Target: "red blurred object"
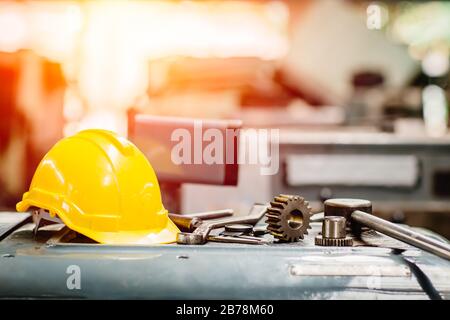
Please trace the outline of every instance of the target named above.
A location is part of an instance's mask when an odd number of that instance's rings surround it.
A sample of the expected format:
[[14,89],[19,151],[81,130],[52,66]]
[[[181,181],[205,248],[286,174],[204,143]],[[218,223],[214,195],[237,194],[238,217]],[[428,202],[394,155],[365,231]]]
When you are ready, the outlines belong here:
[[[128,138],[146,155],[156,172],[159,181],[174,183],[197,183],[219,185],[237,185],[238,179],[238,164],[237,157],[239,140],[237,135],[241,126],[241,121],[237,120],[226,120],[194,119],[171,117],[157,116],[142,114],[133,110],[128,113]],[[222,164],[175,164],[171,158],[171,153],[173,149],[178,142],[171,140],[171,136],[175,129],[186,129],[194,139],[199,137],[195,130],[195,125],[201,123],[203,132],[211,128],[217,129],[222,133],[223,137],[229,137],[233,136],[233,140],[223,144],[223,152],[224,160]],[[225,160],[227,156],[233,156],[233,163],[227,164]],[[202,143],[202,151],[203,151],[207,143]]]

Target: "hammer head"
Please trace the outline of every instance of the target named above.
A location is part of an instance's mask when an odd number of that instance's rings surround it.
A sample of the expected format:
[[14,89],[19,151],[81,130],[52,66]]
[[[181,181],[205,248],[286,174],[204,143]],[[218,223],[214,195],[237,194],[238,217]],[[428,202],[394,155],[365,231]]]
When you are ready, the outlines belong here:
[[345,218],[347,222],[347,226],[352,230],[353,234],[358,236],[361,234],[361,230],[362,226],[358,223],[352,221],[351,216],[352,213],[357,210],[362,211],[368,213],[372,213],[372,205],[370,201],[361,199],[350,199],[345,198],[341,199],[329,199],[324,202],[324,216],[341,216]]

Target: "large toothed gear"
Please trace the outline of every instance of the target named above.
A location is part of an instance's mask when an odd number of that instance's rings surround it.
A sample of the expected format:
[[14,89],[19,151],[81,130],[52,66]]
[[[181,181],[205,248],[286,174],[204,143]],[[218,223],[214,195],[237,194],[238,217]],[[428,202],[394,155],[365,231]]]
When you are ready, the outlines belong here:
[[308,234],[308,229],[310,229],[310,218],[312,214],[312,210],[307,201],[303,198],[299,196],[287,195],[280,195],[275,197],[268,208],[266,215],[268,226],[267,228],[273,236],[281,241],[288,242],[295,242],[300,240],[298,239],[303,239],[305,234]]

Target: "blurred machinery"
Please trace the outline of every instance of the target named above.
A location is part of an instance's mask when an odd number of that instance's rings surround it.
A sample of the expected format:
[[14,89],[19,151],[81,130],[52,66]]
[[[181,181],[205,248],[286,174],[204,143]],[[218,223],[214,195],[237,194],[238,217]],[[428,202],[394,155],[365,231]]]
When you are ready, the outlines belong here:
[[[296,130],[285,130],[280,133],[280,173],[271,177],[272,193],[301,194],[311,200],[315,199],[319,209],[322,201],[334,197],[344,198],[349,197],[370,198],[376,203],[377,213],[386,215],[392,219],[404,219],[406,213],[413,213],[418,217],[428,212],[427,219],[433,220],[431,213],[448,215],[450,211],[450,191],[448,182],[450,177],[450,141],[447,137],[441,139],[401,137],[388,133],[344,132],[308,132]],[[443,234],[448,236],[449,224],[435,226]],[[413,216],[408,217],[414,220]]]

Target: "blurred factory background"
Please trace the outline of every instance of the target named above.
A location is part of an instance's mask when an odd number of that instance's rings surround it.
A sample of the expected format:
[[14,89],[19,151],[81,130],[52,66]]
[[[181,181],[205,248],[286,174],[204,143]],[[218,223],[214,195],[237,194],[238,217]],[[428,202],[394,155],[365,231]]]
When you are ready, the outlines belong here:
[[238,186],[216,186],[184,183],[181,188],[182,210],[188,212],[229,207],[245,211],[254,201],[268,201],[274,194],[286,192],[301,194],[315,203],[318,211],[322,200],[332,196],[358,197],[373,200],[379,214],[395,221],[428,228],[450,238],[450,139],[448,132],[450,25],[450,3],[421,1],[246,0],[235,1],[0,1],[0,209],[11,210],[28,186],[38,162],[57,140],[85,128],[106,128],[126,136],[129,110],[152,115],[220,119],[242,119],[244,128],[280,128],[280,173],[274,176],[262,176],[254,165],[241,165]]

